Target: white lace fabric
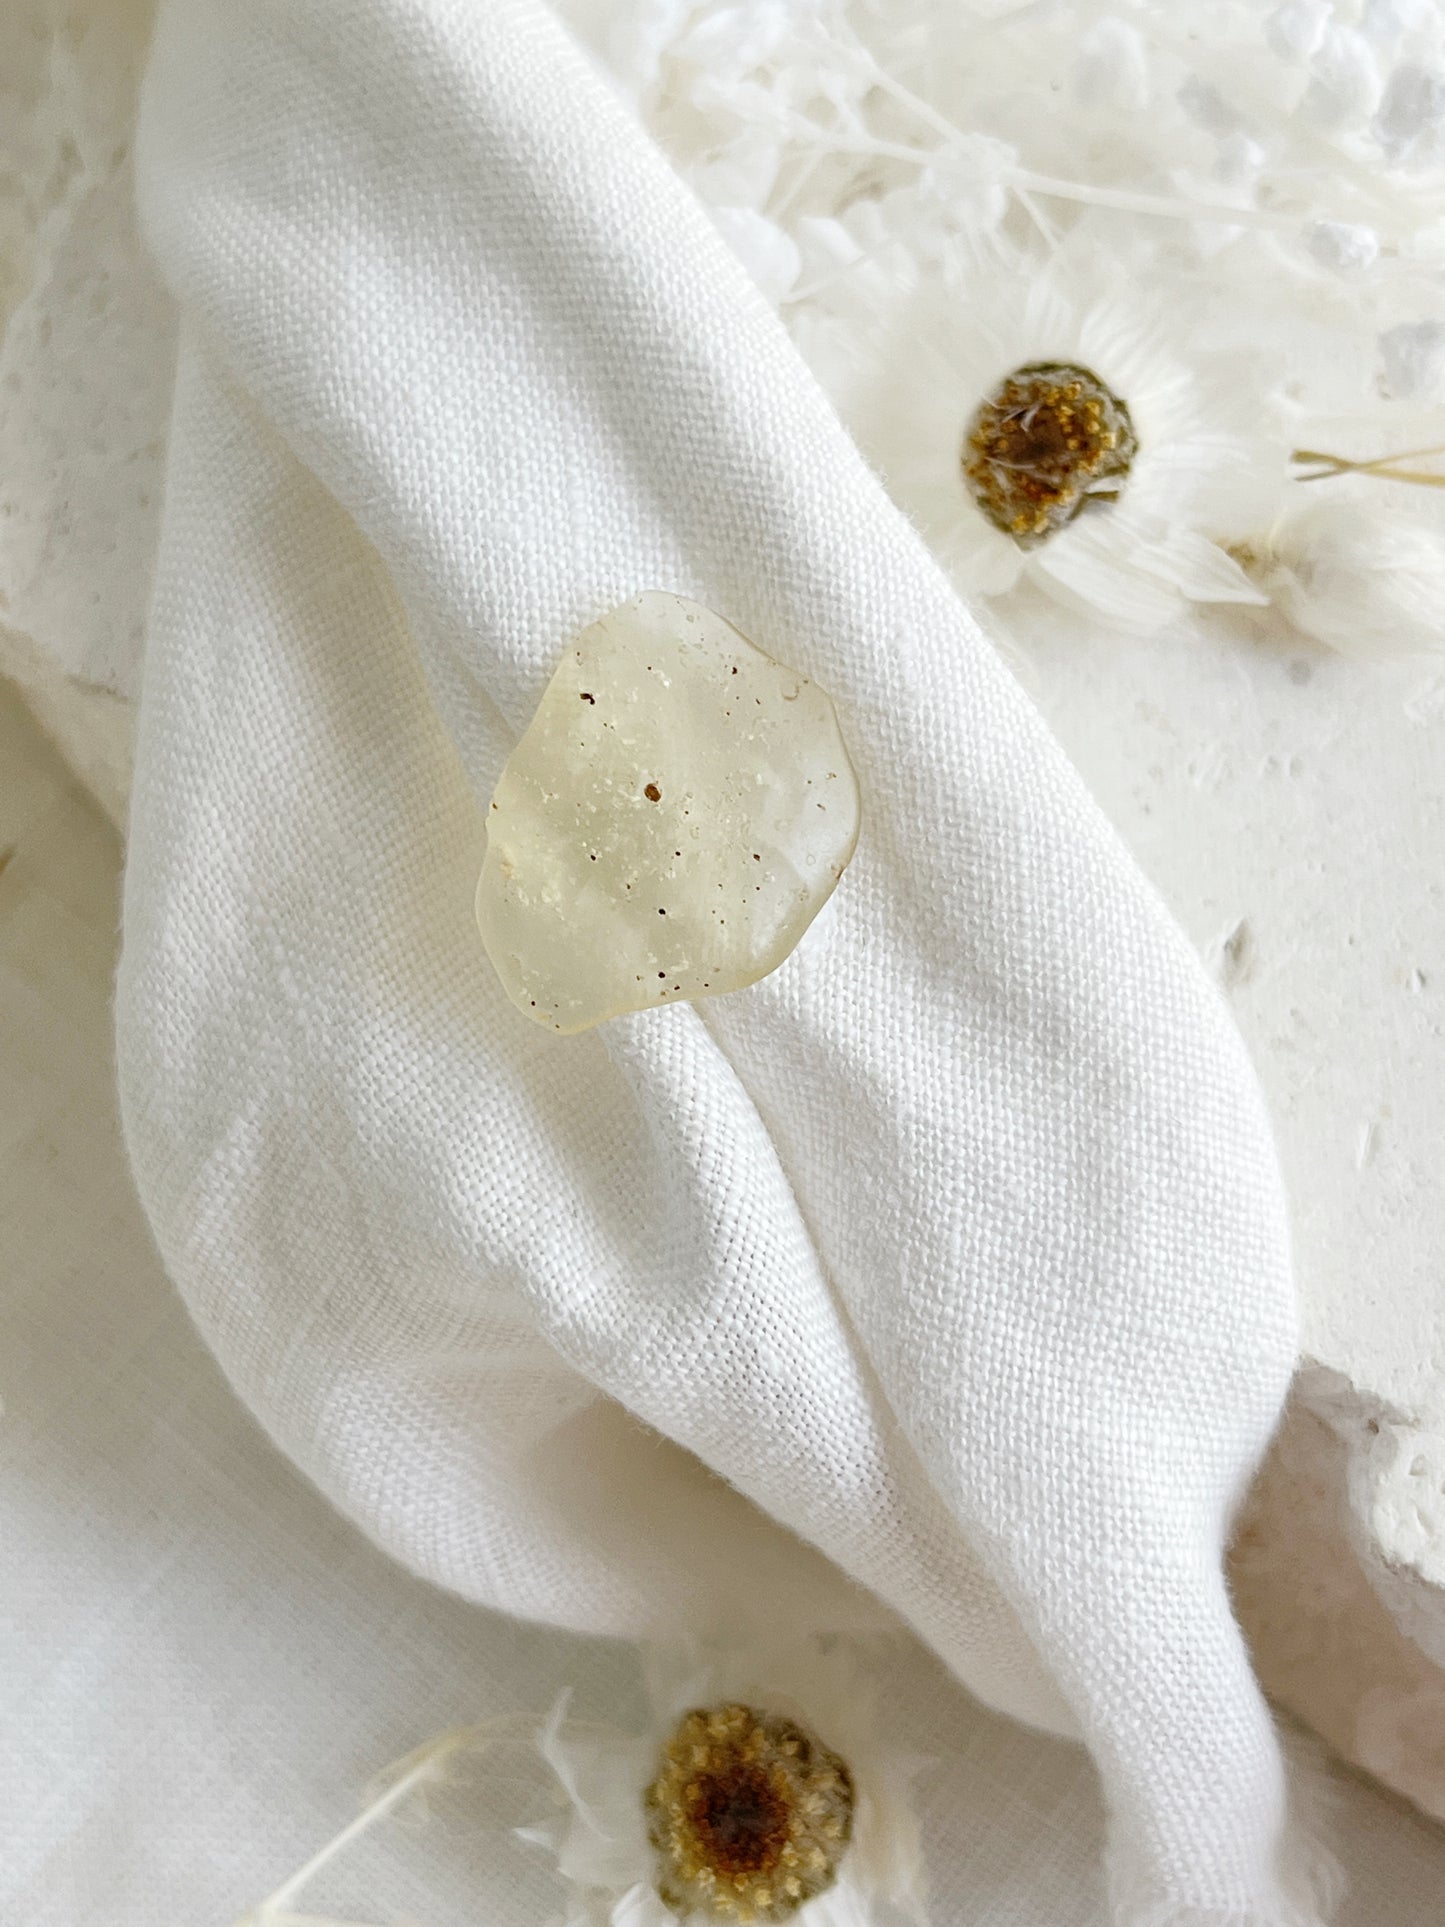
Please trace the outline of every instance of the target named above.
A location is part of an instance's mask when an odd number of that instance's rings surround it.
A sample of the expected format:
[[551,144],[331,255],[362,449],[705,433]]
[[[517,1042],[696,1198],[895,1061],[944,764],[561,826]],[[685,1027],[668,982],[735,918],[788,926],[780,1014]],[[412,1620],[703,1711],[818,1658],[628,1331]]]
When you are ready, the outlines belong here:
[[[772,315],[660,156],[537,0],[174,1],[162,15],[142,120],[141,212],[185,321],[155,600],[146,650],[118,1001],[127,1144],[163,1256],[229,1375],[274,1436],[341,1507],[411,1566],[472,1599],[576,1629],[633,1634],[754,1614],[865,1624],[883,1601],[991,1704],[1088,1741],[1109,1797],[1116,1907],[1128,1923],[1277,1927],[1314,1918],[1284,1867],[1284,1775],[1219,1572],[1224,1534],[1289,1382],[1295,1334],[1283,1200],[1253,1073],[1200,967],[914,534],[867,471]],[[864,787],[864,836],[830,914],[782,970],[745,993],[556,1039],[515,1014],[489,971],[470,914],[488,794],[568,635],[646,587],[694,594],[831,692]]]

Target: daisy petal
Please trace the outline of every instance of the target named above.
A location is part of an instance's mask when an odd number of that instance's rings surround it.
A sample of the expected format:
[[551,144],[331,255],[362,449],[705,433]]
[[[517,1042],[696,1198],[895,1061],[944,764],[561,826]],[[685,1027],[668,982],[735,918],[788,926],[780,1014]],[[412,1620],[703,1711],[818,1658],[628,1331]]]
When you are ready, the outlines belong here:
[[1269,600],[1230,555],[1214,542],[1192,530],[1176,529],[1161,541],[1142,550],[1136,558],[1137,567],[1165,580],[1194,602],[1264,605]]
[[1163,627],[1179,612],[1181,597],[1158,577],[1145,574],[1125,561],[1117,534],[1105,535],[1096,529],[1072,526],[1029,558],[1032,572],[1043,588],[1066,605],[1133,631],[1149,631]]
[[608,1927],[677,1927],[677,1916],[663,1904],[656,1892],[648,1883],[638,1882],[621,1895],[614,1903],[607,1917]]
[[1006,594],[1015,588],[1026,567],[1027,555],[1010,538],[991,529],[970,508],[959,512],[955,527],[945,529],[936,539],[936,546],[965,591],[989,597]]

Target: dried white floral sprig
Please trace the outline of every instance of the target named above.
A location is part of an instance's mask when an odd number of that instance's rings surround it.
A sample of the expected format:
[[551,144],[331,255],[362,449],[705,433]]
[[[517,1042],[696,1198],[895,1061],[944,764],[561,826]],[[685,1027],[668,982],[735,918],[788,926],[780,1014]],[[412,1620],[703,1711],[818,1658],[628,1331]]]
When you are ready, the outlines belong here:
[[649,1668],[650,1731],[641,1736],[574,1734],[556,1714],[541,1742],[568,1803],[556,1822],[527,1833],[554,1853],[573,1895],[564,1927],[674,1927],[677,1920],[743,1927],[920,1927],[926,1918],[923,1864],[909,1788],[921,1762],[893,1752],[881,1737],[871,1690],[855,1653],[845,1644],[807,1641],[764,1652],[752,1647],[654,1651]]
[[[1410,411],[1409,442],[1445,441],[1445,10],[1429,0],[1082,0],[1049,9],[1003,0],[879,7],[864,0],[635,0],[605,9],[604,56],[766,293],[907,508],[970,593],[1006,597],[1029,581],[1118,627],[1157,628],[1192,602],[1254,601],[1320,641],[1361,651],[1437,646],[1440,627],[1422,614],[1438,593],[1445,501],[1427,477],[1392,475],[1417,493],[1360,497],[1344,461],[1319,490],[1344,499],[1311,503],[1288,459],[1337,417]],[[1025,328],[1009,366],[1000,316],[1038,314],[1040,287],[1051,291],[1057,328]],[[1348,523],[1351,540],[1323,567],[1323,545]],[[582,29],[603,16],[589,0],[571,0]]]
[[535,1719],[516,1716],[452,1728],[438,1734],[383,1772],[359,1814],[327,1842],[264,1900],[241,1916],[234,1927],[376,1927],[376,1923],[366,1923],[300,1910],[301,1897],[323,1872],[427,1786],[443,1780],[449,1766],[464,1755],[483,1755],[501,1740],[528,1736],[536,1730]]
[[1379,657],[1445,649],[1445,532],[1438,518],[1430,520],[1399,506],[1381,510],[1363,490],[1346,493],[1296,495],[1270,528],[1237,550],[1237,559],[1278,611],[1302,633],[1346,655]]
[[673,1927],[680,1920],[720,1927],[922,1927],[926,1919],[923,1864],[909,1788],[921,1762],[896,1754],[882,1740],[860,1658],[844,1641],[805,1640],[764,1652],[755,1646],[653,1649],[647,1663],[650,1726],[642,1734],[570,1720],[566,1693],[546,1718],[510,1716],[441,1733],[391,1768],[362,1812],[235,1927],[379,1927],[301,1910],[302,1896],[323,1872],[409,1801],[441,1782],[460,1759],[483,1757],[503,1741],[527,1741],[554,1778],[553,1813],[515,1833],[553,1856],[566,1893],[564,1927]]

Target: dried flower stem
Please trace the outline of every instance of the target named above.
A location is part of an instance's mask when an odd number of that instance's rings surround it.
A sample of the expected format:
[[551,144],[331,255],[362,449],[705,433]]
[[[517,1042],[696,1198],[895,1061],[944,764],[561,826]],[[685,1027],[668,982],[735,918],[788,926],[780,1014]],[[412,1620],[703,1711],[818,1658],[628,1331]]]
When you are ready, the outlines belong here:
[[1397,452],[1380,457],[1357,460],[1311,449],[1297,449],[1291,452],[1291,462],[1315,465],[1313,471],[1294,478],[1301,482],[1314,482],[1345,474],[1356,474],[1426,487],[1445,488],[1445,473],[1401,468],[1397,464],[1445,455],[1445,445]]
[[[1027,191],[1047,197],[1167,219],[1204,222],[1293,233],[1300,228],[1300,217],[1233,205],[1189,202],[1142,192],[1091,185],[1002,164],[993,170],[979,169],[980,178],[992,179],[1015,192]],[[925,169],[936,166],[939,152],[873,137],[863,141],[844,141],[828,135],[808,121],[808,131],[819,133],[819,144],[832,154],[874,155],[897,160]]]
[[[1267,209],[1191,201],[1139,191],[1098,186],[1004,164],[993,175],[999,185],[1009,187],[1038,225],[1046,226],[1040,212],[1029,205],[1027,197],[1031,194],[1160,218],[1230,225],[1297,234],[1306,220],[1343,220],[1343,215]],[[828,50],[835,54],[842,43],[873,91],[887,96],[935,135],[957,157],[968,150],[963,130],[881,64],[855,32],[823,35]],[[1355,188],[1384,215],[1399,217],[1402,197],[1381,184],[1372,171],[1340,150],[1339,145],[1305,129],[1306,142],[1320,158],[1339,167]],[[1200,49],[1153,18],[1139,24],[1153,41],[1187,59],[1198,59]],[[880,141],[875,148],[845,149],[839,141],[833,151],[876,151],[883,156],[928,165],[938,157],[929,151],[913,152]],[[1434,217],[1423,212],[1387,240],[1389,248],[1423,231]],[[1257,111],[1263,112],[1274,104],[1232,69],[1231,84],[1245,89]],[[1036,9],[1027,5],[1014,14],[984,24],[980,27],[1012,27],[1024,22]],[[1052,11],[1051,0],[1046,0],[1040,11]]]
[[[1022,197],[1030,193],[1128,212],[1178,220],[1201,221],[1290,232],[1299,230],[1300,216],[1268,210],[1190,202],[1143,192],[1090,185],[1002,163],[990,176]],[[870,84],[933,131],[956,157],[964,157],[969,149],[962,130],[878,64],[865,47],[855,41],[850,49],[864,67]],[[829,144],[833,152],[873,153],[927,168],[937,163],[937,152],[869,137],[866,144],[832,140]],[[812,131],[817,124],[806,122]]]

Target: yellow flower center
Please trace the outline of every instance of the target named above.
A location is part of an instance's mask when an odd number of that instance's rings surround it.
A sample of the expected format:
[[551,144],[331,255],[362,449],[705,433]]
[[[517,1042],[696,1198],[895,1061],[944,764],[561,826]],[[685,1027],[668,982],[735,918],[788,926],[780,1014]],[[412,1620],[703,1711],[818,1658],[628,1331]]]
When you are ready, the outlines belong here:
[[1004,378],[982,402],[967,428],[961,455],[963,478],[974,501],[989,521],[1025,549],[1040,546],[1089,505],[1116,500],[1138,450],[1128,406],[1088,369],[1068,362],[1023,365]]
[[726,1704],[687,1713],[664,1746],[656,1777],[646,1792],[649,1837],[658,1857],[657,1891],[665,1904],[680,1915],[700,1914],[725,1923],[781,1923],[834,1883],[851,1834],[855,1794],[847,1764],[794,1722],[738,1704]]

